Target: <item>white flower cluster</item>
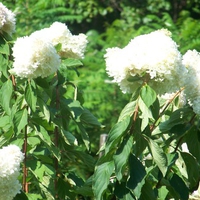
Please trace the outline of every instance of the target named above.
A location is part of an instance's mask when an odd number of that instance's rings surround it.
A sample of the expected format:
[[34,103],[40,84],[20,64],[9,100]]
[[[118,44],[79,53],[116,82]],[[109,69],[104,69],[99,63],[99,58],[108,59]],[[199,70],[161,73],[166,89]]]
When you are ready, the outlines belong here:
[[10,145],[1,149],[0,150],[0,199],[5,200],[11,200],[15,197],[18,192],[19,194],[21,189],[21,185],[18,180],[18,179],[20,168],[20,164],[23,160],[24,157],[22,152],[21,152],[19,147],[15,145]]
[[[122,49],[118,48],[109,48],[105,54],[106,66],[107,73],[114,78],[114,82],[118,83],[121,89],[124,93],[129,92],[133,92],[141,83],[146,81],[151,86],[159,93],[163,94],[167,92],[172,92],[177,90],[178,85],[177,77],[181,70],[182,72],[181,55],[178,50],[177,45],[171,38],[171,33],[165,29],[161,29],[147,34],[136,37],[130,41],[128,45]],[[175,81],[177,84],[174,84]]]
[[185,87],[184,92],[185,95],[189,103],[192,107],[195,113],[199,114],[200,116],[200,53],[199,53],[195,50],[188,50],[183,56],[182,64],[186,67],[187,71],[187,72],[186,76],[182,76],[181,79],[182,85]]
[[7,34],[12,35],[12,34],[15,30],[15,15],[12,11],[8,10],[0,1],[0,33],[6,32]]
[[14,61],[13,66],[14,68],[10,70],[10,73],[14,74],[22,78],[36,78],[40,76],[42,77],[46,77],[56,72],[60,65],[60,58],[56,51],[55,47],[50,43],[45,41],[38,37],[29,36],[29,37],[25,36],[27,37],[19,38],[17,39],[14,46],[13,47],[13,51]]
[[[50,27],[35,32],[28,36],[17,39],[13,47],[13,54],[14,60],[13,67],[10,71],[10,73],[14,74],[22,78],[29,78],[46,77],[54,73],[60,68],[61,58],[83,58],[87,42],[86,35],[82,34],[77,35],[72,35],[65,24],[57,22],[54,22]],[[56,49],[60,44],[61,46],[57,51]]]
[[59,22],[55,22],[48,28],[46,28],[35,32],[31,35],[36,35],[44,40],[51,42],[54,46],[57,46],[59,44],[61,45],[61,49],[58,52],[61,57],[66,58],[82,58],[84,57],[84,53],[88,40],[87,42],[87,38],[85,34],[73,35],[72,34],[69,30],[67,26],[64,24]]

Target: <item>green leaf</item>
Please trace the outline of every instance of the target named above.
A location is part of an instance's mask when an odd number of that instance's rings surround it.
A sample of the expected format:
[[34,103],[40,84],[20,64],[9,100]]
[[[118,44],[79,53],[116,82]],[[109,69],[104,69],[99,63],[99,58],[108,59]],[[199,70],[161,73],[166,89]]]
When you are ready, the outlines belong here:
[[135,199],[133,195],[130,190],[126,187],[126,183],[124,182],[116,182],[114,193],[117,197],[118,199],[123,200],[133,200]]
[[163,149],[154,141],[145,135],[144,136],[144,137],[148,142],[151,152],[152,155],[155,162],[159,168],[163,175],[164,176],[165,176],[168,168],[168,163],[166,155],[163,151]]
[[35,79],[34,79],[36,84],[41,87],[47,89],[49,88],[49,84],[47,80],[43,78],[39,77]]
[[76,67],[84,65],[83,64],[79,59],[70,58],[63,60],[63,63],[62,64],[68,67]]
[[82,151],[77,151],[75,150],[70,152],[73,154],[83,162],[83,164],[87,166],[89,168],[87,169],[93,170],[93,169],[95,165],[95,159],[93,157],[86,153]]
[[83,141],[85,145],[88,150],[90,149],[90,141],[89,136],[84,127],[81,123],[77,122],[76,124],[77,124],[80,130],[81,136]]
[[10,124],[10,117],[8,116],[1,116],[0,119],[0,128],[4,128],[6,126]]
[[127,187],[132,190],[133,194],[138,198],[140,197],[142,188],[145,183],[145,179],[146,173],[145,169],[141,162],[132,154],[130,154],[129,161],[130,178],[128,179],[127,183]]
[[174,153],[170,153],[166,154],[167,158],[168,162],[167,160],[168,164],[168,168],[169,168],[173,165],[174,165],[176,161],[178,158],[178,153],[176,152],[172,152]]
[[5,77],[8,78],[8,70],[7,72],[8,68],[8,65],[9,61],[8,63],[9,60],[8,55],[2,54],[0,54],[0,70]]
[[159,188],[158,191],[158,200],[162,200],[167,198],[166,197],[169,192],[167,188],[165,187],[167,186],[163,186]]
[[131,150],[133,143],[133,137],[129,135],[130,136],[126,137],[120,146],[117,150],[116,154],[113,157],[115,165],[115,170],[117,179],[120,181],[122,178],[124,170],[124,166],[125,167]]
[[118,122],[121,121],[128,116],[130,116],[130,118],[133,114],[135,110],[135,108],[136,102],[134,101],[130,102],[124,107],[124,108],[121,112],[119,117]]
[[86,109],[84,109],[80,117],[81,122],[87,125],[100,126],[102,125],[98,122],[98,121],[96,117],[88,110]]
[[38,129],[36,127],[36,134],[41,140],[45,146],[57,159],[59,162],[61,155],[60,157],[60,152],[54,145],[51,140],[51,138],[47,131],[41,126],[39,126]]
[[110,162],[106,162],[96,167],[95,173],[94,174],[93,183],[93,187],[94,195],[96,200],[101,200],[101,198],[108,185],[110,181],[110,177],[113,172],[114,168],[114,162],[112,161],[108,161]]
[[36,109],[36,106],[37,98],[35,85],[28,83],[28,84],[25,90],[25,99],[28,104],[32,110],[34,113]]
[[141,88],[140,95],[140,96],[148,108],[155,102],[156,98],[156,96],[157,96],[155,91],[149,86],[147,84],[145,85]]
[[19,111],[15,113],[13,119],[14,131],[16,134],[20,133],[20,132],[28,123],[28,113],[26,108],[24,109]]
[[169,180],[170,185],[171,185],[180,196],[180,200],[188,200],[189,198],[189,192],[187,187],[183,181],[177,174],[173,174],[171,178]]
[[[13,200],[35,200],[29,196],[22,191],[19,192],[21,193],[19,193],[15,196]],[[34,198],[39,199],[39,197],[42,197],[39,195],[34,195]]]
[[149,122],[149,119],[153,119],[153,116],[151,112],[151,109],[146,106],[146,105],[141,98],[139,98],[138,103],[139,107],[141,111],[140,117],[142,120],[141,127],[141,131],[145,131],[143,130],[148,126]]
[[176,164],[179,169],[181,173],[187,180],[189,188],[192,189],[196,187],[198,185],[199,181],[200,172],[199,171],[199,166],[197,161],[191,154],[184,152],[180,152],[180,157],[177,161]]
[[189,116],[194,113],[193,112],[190,108],[184,107],[186,108],[181,108],[175,111],[171,114],[169,119],[167,121],[160,123],[159,128],[162,132],[164,132],[169,131],[171,128],[175,126],[175,125],[184,124],[185,121],[188,121],[188,116]]
[[186,142],[190,153],[196,158],[199,163],[200,163],[200,146],[199,133],[199,129],[198,131],[197,126],[194,126],[189,130],[188,131],[184,138]]
[[1,104],[5,112],[9,115],[11,114],[11,109],[10,105],[11,107],[10,103],[12,95],[13,89],[12,82],[11,80],[7,80],[3,85],[1,89],[1,95],[0,100],[1,98]]
[[62,129],[61,132],[61,136],[64,140],[67,145],[73,145],[77,146],[78,144],[78,142],[75,136],[71,133]]
[[10,54],[10,50],[9,45],[0,35],[0,53],[3,54],[9,55]]
[[127,116],[124,120],[119,122],[114,125],[114,127],[113,127],[108,135],[108,137],[105,148],[105,154],[107,154],[112,148],[116,148],[116,147],[120,141],[122,136],[123,136],[124,133],[127,129],[129,125],[130,121],[130,117]]
[[146,180],[144,185],[143,185],[141,193],[140,200],[148,200],[146,199],[153,200],[157,200],[155,191],[154,191],[153,187],[154,187],[150,182]]

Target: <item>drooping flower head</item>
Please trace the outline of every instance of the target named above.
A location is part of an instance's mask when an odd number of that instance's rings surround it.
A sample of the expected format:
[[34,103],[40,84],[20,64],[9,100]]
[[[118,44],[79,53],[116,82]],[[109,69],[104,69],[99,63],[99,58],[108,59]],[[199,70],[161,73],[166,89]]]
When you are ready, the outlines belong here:
[[15,30],[15,14],[13,12],[9,10],[0,2],[0,31],[1,33],[5,32],[10,35],[12,35],[12,34]]
[[176,43],[172,40],[171,35],[169,31],[165,29],[161,29],[147,34],[136,37],[130,41],[128,45],[122,49],[116,48],[111,48],[107,49],[105,56],[106,64],[106,70],[109,76],[113,77],[115,83],[116,82],[124,93],[128,92],[132,93],[141,83],[146,82],[155,90],[159,93],[163,94],[167,92],[173,92],[177,90],[178,86],[177,75],[182,71],[181,56]]
[[17,193],[20,193],[21,188],[21,184],[19,183],[18,178],[20,171],[20,164],[23,160],[24,156],[19,147],[15,145],[9,145],[0,149],[0,199],[11,200],[15,197]]
[[20,38],[17,39],[13,47],[13,53],[14,61],[13,66],[14,68],[10,70],[10,72],[22,78],[29,78],[46,77],[56,72],[60,65],[60,58],[55,49],[52,43],[45,41],[41,38],[34,35],[28,37],[28,36]]
[[191,105],[195,113],[198,113],[196,114],[200,115],[200,53],[195,50],[188,50],[183,56],[182,64],[185,66],[187,70],[187,74],[180,79],[182,80],[180,80],[182,84],[185,88],[184,90],[184,94],[185,94],[189,104]]
[[58,46],[56,45],[61,44],[61,48],[58,52],[61,57],[66,58],[84,58],[84,54],[87,43],[87,38],[85,34],[73,35],[72,34],[68,28],[64,23],[56,22],[55,22],[48,28],[46,28],[35,32],[31,35],[36,35],[45,40],[51,42],[54,46]]

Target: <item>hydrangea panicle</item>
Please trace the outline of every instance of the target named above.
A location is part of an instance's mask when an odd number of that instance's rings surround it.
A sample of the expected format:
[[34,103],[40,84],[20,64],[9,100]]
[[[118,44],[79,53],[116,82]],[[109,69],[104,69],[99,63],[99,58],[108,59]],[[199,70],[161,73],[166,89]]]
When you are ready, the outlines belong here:
[[13,47],[13,53],[14,61],[13,66],[14,68],[10,70],[10,73],[14,74],[22,78],[29,78],[46,77],[56,72],[60,65],[60,58],[55,49],[52,43],[45,41],[41,38],[36,35],[33,35],[24,37],[17,39]]
[[0,31],[1,33],[6,32],[7,34],[12,35],[13,32],[15,32],[15,23],[16,19],[15,18],[15,14],[11,11],[6,8],[6,6],[4,6],[0,1]]
[[21,188],[21,184],[19,183],[18,178],[20,171],[20,163],[23,161],[24,157],[23,153],[21,152],[19,147],[15,145],[9,145],[5,147],[4,146],[1,150],[0,148],[0,199],[8,200],[12,200],[16,195],[16,194],[20,193]]
[[63,58],[76,58],[80,59],[84,58],[84,54],[87,43],[87,37],[85,34],[73,35],[72,34],[68,28],[64,23],[56,22],[55,22],[48,28],[46,28],[32,33],[32,35],[36,35],[44,40],[51,42],[54,46],[56,46],[61,43],[61,48],[59,52],[58,50],[59,55]]
[[149,85],[152,86],[155,91],[161,94],[168,92],[173,92],[179,89],[179,85],[177,79],[178,74],[183,71],[183,67],[181,63],[181,55],[179,51],[176,43],[172,40],[171,35],[169,31],[165,29],[161,29],[150,33],[138,36],[131,40],[127,46],[121,49],[118,48],[117,52],[113,50],[111,50],[112,48],[107,49],[105,56],[106,64],[106,68],[107,72],[114,80],[119,85],[123,92],[128,92],[132,93],[138,85],[144,82],[148,82]]
[[182,62],[185,67],[187,70],[187,74],[184,76],[182,76],[181,81],[182,85],[185,87],[184,92],[185,95],[188,102],[192,107],[195,113],[198,113],[196,114],[200,115],[200,53],[195,50],[188,50],[183,56]]

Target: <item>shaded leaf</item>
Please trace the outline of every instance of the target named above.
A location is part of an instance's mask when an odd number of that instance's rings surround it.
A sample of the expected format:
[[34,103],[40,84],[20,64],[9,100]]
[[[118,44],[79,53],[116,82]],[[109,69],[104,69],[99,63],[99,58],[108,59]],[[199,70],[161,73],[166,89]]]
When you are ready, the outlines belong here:
[[189,196],[189,192],[187,187],[183,181],[177,174],[173,174],[171,178],[170,177],[169,181],[171,185],[180,196],[180,200],[188,200]]
[[127,187],[132,190],[133,194],[138,198],[140,197],[142,188],[145,183],[145,179],[146,173],[145,169],[141,162],[132,154],[130,154],[129,161],[130,178],[128,179],[127,183]]
[[89,111],[90,110],[84,109],[80,117],[81,122],[88,125],[98,126],[102,125],[98,122],[97,118]]

